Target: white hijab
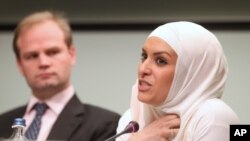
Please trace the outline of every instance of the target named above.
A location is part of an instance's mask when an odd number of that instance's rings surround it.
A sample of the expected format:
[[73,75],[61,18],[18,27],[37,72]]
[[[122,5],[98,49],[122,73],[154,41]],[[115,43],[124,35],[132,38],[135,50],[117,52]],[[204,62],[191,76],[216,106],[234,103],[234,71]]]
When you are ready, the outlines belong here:
[[141,129],[152,121],[169,113],[175,113],[179,115],[181,119],[181,126],[178,134],[174,140],[178,141],[183,139],[185,134],[185,130],[192,116],[197,110],[202,103],[208,99],[217,98],[221,98],[223,92],[228,71],[226,59],[224,55],[223,50],[218,40],[213,34],[203,27],[197,24],[190,22],[180,21],[182,22],[174,22],[165,24],[155,29],[148,37],[158,37],[162,39],[170,45],[174,49],[178,56],[176,64],[175,75],[168,95],[164,103],[157,107],[150,106],[141,102],[137,99],[138,90],[137,83],[133,86],[132,92],[131,103],[132,119],[139,122]]

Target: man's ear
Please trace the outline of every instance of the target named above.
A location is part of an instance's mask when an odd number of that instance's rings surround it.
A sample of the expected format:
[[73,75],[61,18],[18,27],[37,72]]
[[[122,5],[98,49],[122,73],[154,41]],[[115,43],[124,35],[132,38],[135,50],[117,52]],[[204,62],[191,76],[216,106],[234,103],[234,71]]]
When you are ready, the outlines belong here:
[[72,60],[72,64],[73,66],[76,62],[77,53],[76,55],[76,49],[73,45],[69,48],[69,52],[71,56]]

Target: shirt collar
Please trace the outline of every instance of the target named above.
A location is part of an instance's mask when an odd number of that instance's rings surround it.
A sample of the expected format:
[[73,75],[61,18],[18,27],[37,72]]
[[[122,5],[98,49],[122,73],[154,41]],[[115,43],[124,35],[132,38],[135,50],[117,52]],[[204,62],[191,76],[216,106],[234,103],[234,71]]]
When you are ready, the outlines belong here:
[[60,114],[62,110],[65,106],[75,93],[75,90],[73,86],[71,85],[64,90],[58,93],[49,99],[47,99],[44,101],[42,101],[37,98],[36,98],[33,94],[30,98],[27,106],[26,113],[30,113],[31,112],[34,105],[39,102],[43,102],[47,104],[50,110],[52,110],[55,114],[59,115]]

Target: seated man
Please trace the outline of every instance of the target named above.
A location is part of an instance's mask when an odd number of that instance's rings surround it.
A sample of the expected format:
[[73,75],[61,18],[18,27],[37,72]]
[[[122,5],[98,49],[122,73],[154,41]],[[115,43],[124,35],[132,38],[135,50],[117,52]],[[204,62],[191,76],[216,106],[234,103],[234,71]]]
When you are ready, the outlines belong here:
[[[71,71],[76,61],[76,51],[72,42],[72,32],[68,22],[61,14],[46,11],[34,13],[24,18],[18,25],[15,32],[13,43],[13,47],[18,67],[25,79],[31,90],[32,94],[27,104],[6,113],[0,115],[0,138],[9,138],[13,131],[12,132],[11,126],[14,118],[23,117],[26,121],[27,128],[26,129],[25,134],[28,139],[40,141],[51,140],[84,141],[102,141],[112,136],[116,133],[116,129],[120,115],[102,108],[86,104],[81,103],[73,86],[70,81]],[[34,122],[40,121],[39,122],[34,129]]]

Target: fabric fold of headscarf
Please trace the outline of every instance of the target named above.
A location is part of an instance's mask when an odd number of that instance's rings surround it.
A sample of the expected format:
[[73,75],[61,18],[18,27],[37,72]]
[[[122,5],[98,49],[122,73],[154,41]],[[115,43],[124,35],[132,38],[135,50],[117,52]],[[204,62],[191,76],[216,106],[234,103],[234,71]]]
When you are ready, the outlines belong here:
[[224,55],[223,50],[217,38],[210,31],[199,25],[191,22],[182,21],[178,22],[174,22],[165,24],[155,29],[148,37],[156,37],[160,38],[169,44],[174,50],[178,56],[176,64],[175,75],[168,95],[165,101],[157,107],[150,106],[141,102],[137,98],[138,92],[137,83],[134,85],[132,90],[131,105],[132,119],[138,121],[141,128],[142,128],[154,120],[166,114],[175,113],[179,115],[181,119],[181,127],[178,134],[174,140],[179,141],[184,138],[185,128],[187,127],[192,116],[203,102],[209,99],[221,97],[224,89],[228,71],[226,59]]

